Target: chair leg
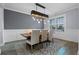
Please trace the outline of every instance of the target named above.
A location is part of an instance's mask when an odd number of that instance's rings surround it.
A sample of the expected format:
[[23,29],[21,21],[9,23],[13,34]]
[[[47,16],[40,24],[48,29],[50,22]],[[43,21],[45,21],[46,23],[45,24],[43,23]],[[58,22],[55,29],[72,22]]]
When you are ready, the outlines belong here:
[[31,54],[33,54],[33,45],[31,45]]
[[31,49],[32,51],[33,47],[31,44]]

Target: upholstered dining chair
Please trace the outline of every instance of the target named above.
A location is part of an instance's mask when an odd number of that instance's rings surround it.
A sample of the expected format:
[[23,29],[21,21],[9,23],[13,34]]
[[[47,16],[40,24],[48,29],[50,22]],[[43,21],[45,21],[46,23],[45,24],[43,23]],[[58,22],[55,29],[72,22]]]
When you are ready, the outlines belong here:
[[31,44],[31,50],[33,47],[33,45],[39,43],[39,40],[40,30],[32,30],[31,39],[26,41],[26,44],[27,42],[30,46]]
[[48,30],[42,30],[41,32],[42,38],[41,42],[42,40],[42,42],[47,40],[47,38]]
[[51,28],[49,31],[49,41],[52,41],[53,37],[53,34],[54,32]]

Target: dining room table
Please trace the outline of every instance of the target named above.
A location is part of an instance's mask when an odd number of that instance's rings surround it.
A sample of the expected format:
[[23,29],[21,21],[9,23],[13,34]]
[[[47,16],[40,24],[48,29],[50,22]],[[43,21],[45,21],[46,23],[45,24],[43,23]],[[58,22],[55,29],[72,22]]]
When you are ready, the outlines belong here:
[[[22,33],[21,35],[27,39],[27,40],[31,40],[31,36],[32,32],[28,32],[30,33]],[[42,32],[40,32],[39,39],[39,44],[42,40]],[[48,37],[48,33],[47,36]],[[48,40],[48,38],[46,39]]]

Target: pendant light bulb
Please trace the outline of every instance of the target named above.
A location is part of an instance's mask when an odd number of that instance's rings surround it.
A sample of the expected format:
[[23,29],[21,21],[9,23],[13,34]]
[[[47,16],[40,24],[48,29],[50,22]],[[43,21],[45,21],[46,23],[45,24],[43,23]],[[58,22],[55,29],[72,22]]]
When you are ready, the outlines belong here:
[[40,21],[37,22],[40,23]]
[[34,19],[36,18],[32,17],[34,21],[36,20]]

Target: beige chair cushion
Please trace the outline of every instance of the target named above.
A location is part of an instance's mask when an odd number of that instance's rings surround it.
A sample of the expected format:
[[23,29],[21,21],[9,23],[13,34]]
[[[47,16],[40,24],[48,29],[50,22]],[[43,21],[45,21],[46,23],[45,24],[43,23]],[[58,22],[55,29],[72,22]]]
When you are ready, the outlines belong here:
[[27,42],[28,44],[33,45],[39,43],[39,40],[40,30],[32,30],[31,38],[30,42],[28,39]]

